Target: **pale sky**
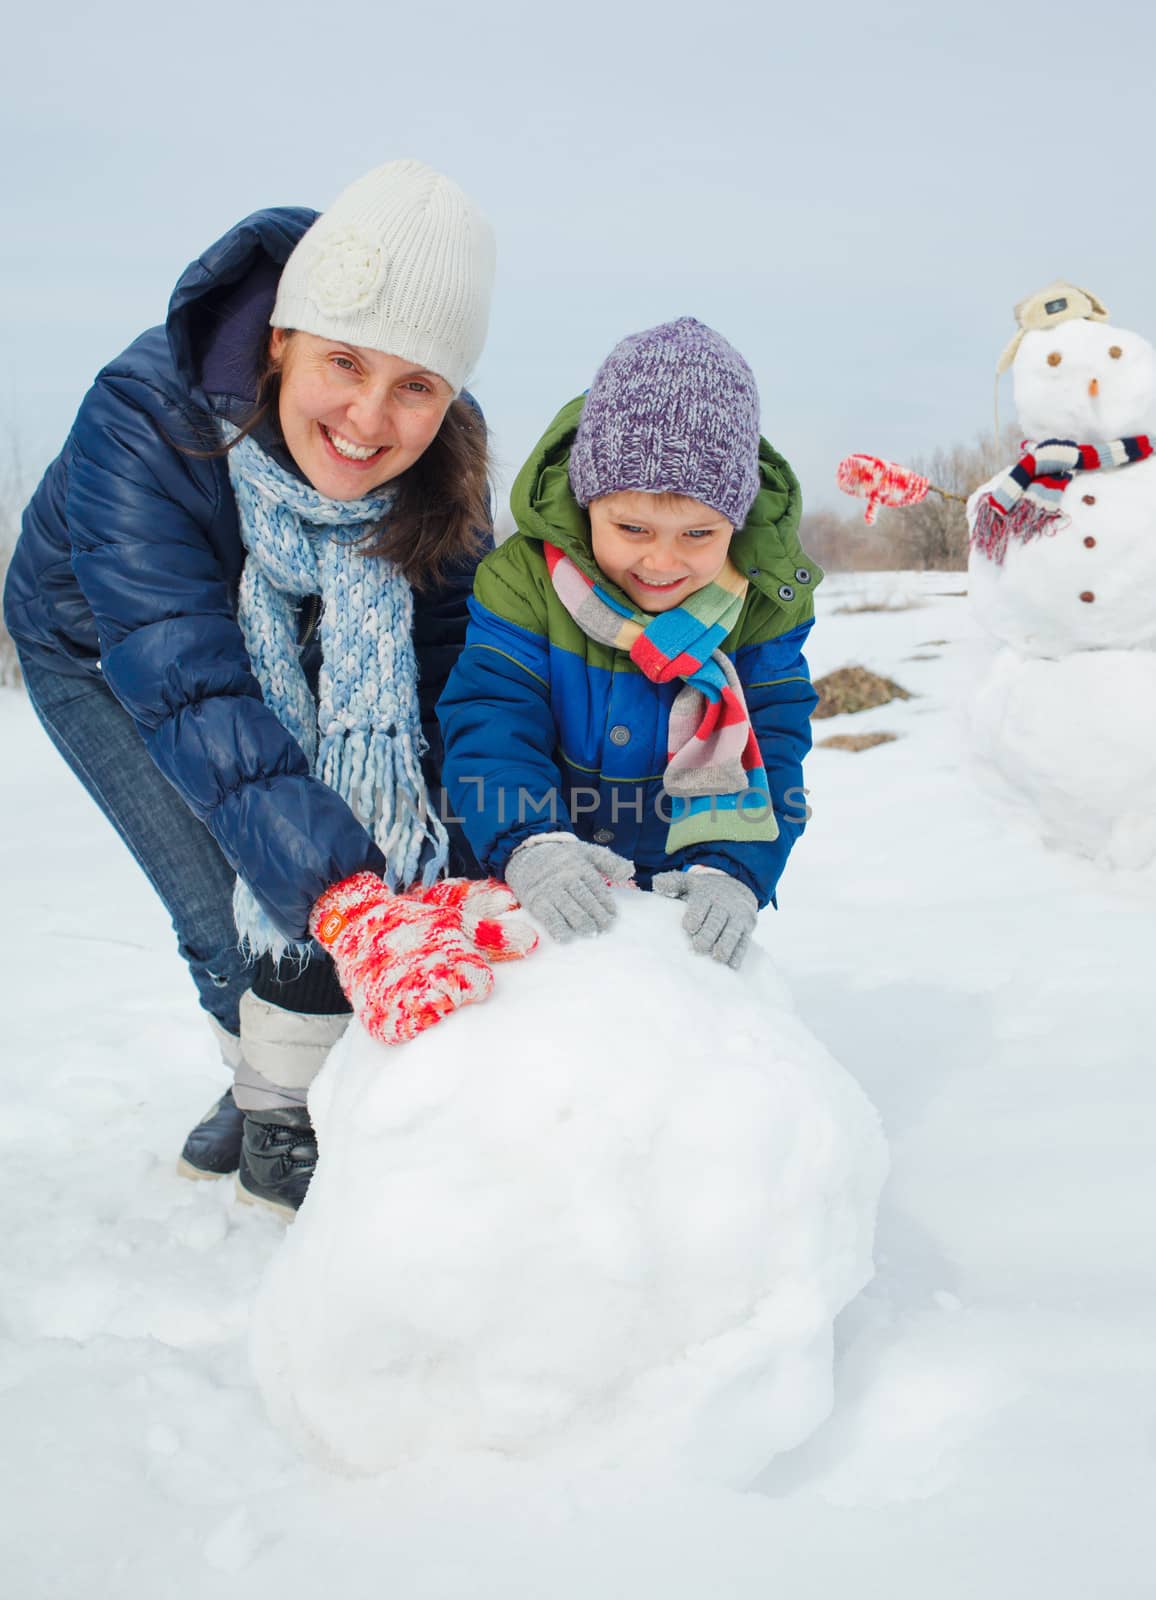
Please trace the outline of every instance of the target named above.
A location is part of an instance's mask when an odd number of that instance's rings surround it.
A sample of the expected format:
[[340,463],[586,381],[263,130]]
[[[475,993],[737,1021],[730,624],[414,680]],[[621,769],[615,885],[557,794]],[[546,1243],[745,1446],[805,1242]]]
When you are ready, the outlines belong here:
[[389,5],[288,0],[196,8],[117,0],[101,5],[8,8],[0,118],[5,219],[0,277],[0,416],[33,476],[57,450],[91,376],[145,327],[160,320],[181,269],[241,216],[271,203],[324,206],[353,178],[387,158],[416,155],[454,176],[491,218],[499,240],[497,289],[488,347],[471,386],[489,417],[502,478],[507,483],[559,405],[587,386],[600,360],[623,334],[690,314],[721,330],[751,361],[762,391],[764,432],[797,468],[807,505],[851,508],[832,484],[839,456],[862,449],[904,460],[991,428],[994,361],[1013,331],[1012,304],[1058,275],[1092,287],[1122,325],[1156,337],[1156,216],[1151,199],[1153,10],[1137,3],[1100,11],[1063,0],[1030,11],[989,0],[942,9],[884,0],[877,7],[673,2],[663,9],[626,3]]

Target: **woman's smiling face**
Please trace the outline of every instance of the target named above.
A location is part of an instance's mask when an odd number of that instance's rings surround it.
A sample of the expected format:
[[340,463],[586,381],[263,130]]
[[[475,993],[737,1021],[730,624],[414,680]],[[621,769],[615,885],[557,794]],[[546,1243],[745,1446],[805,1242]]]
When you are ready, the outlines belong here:
[[280,371],[279,420],[287,448],[302,473],[319,493],[334,500],[357,499],[399,476],[419,458],[437,434],[454,394],[449,384],[439,376],[402,358],[306,333],[274,329],[269,352]]

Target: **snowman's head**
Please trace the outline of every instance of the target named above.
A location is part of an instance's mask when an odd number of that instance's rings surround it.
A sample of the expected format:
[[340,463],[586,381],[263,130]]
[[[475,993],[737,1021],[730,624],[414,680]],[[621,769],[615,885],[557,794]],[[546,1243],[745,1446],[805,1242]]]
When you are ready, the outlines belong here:
[[1138,334],[1098,321],[1073,319],[1050,328],[1025,331],[1014,360],[1013,383],[1017,412],[1024,435],[1033,440],[1061,437],[1083,442],[1149,433],[1156,424],[1156,350]]

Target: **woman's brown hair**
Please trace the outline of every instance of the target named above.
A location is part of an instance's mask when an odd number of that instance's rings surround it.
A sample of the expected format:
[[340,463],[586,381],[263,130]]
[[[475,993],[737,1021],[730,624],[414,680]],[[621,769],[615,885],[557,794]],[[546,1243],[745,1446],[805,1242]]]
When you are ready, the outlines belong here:
[[[450,568],[479,552],[490,526],[487,435],[481,413],[471,400],[459,396],[452,401],[436,436],[414,464],[386,486],[394,492],[393,504],[383,520],[369,529],[361,542],[364,555],[385,558],[393,562],[416,591],[436,586]],[[280,368],[266,347],[261,364],[254,408],[229,443],[196,455],[221,456],[267,421],[280,445],[284,446],[279,419]]]

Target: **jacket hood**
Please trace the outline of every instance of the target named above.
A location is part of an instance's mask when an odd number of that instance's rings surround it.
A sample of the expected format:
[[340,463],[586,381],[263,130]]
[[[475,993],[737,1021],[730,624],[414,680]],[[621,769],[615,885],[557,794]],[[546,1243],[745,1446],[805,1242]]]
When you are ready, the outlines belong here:
[[[811,615],[813,590],[823,573],[800,545],[797,532],[802,510],[801,490],[789,463],[764,439],[760,439],[759,464],[760,487],[743,527],[733,535],[729,559],[753,586],[771,598],[795,625]],[[574,497],[568,474],[570,449],[585,402],[584,394],[566,404],[554,419],[515,480],[511,492],[511,508],[518,530],[527,536],[557,545],[588,576],[607,584],[593,560],[589,517]]]
[[279,279],[288,256],[319,214],[307,208],[286,207],[257,211],[233,227],[185,269],[171,296],[166,322],[167,339],[177,373],[197,403],[220,414],[234,415],[250,409],[257,389],[257,357],[267,330]]

